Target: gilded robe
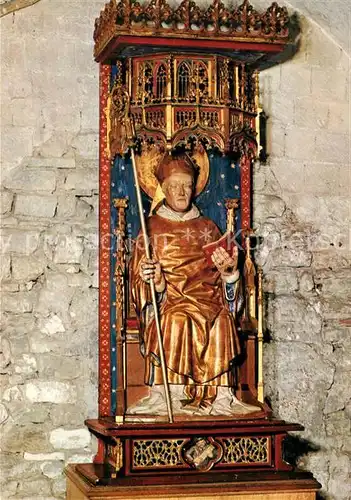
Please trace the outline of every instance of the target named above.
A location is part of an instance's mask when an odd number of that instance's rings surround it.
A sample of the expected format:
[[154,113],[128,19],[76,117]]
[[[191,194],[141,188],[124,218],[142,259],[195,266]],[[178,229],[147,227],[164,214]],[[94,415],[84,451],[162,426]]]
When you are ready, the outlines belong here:
[[[156,214],[150,217],[147,222],[153,257],[159,261],[166,281],[166,289],[159,297],[159,310],[169,384],[178,384],[231,385],[229,378],[230,364],[239,352],[239,343],[232,315],[227,306],[220,274],[215,268],[209,267],[202,248],[205,244],[218,240],[221,234],[214,222],[202,215],[190,220],[173,221]],[[139,277],[139,263],[144,254],[141,236],[139,235],[131,264],[131,286],[132,298],[140,325],[141,351],[145,359],[145,384],[162,384],[161,371],[159,367],[159,351],[155,323],[152,313],[150,286]]]

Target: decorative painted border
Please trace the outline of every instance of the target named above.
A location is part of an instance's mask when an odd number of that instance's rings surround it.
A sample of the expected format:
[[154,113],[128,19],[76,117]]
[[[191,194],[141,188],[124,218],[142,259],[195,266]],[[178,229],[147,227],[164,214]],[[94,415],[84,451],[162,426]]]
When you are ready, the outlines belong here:
[[241,224],[242,232],[251,228],[251,200],[252,196],[251,191],[251,158],[244,153],[240,160],[240,198],[241,220]]
[[110,200],[110,160],[107,147],[107,119],[106,112],[110,83],[111,65],[100,64],[100,97],[99,101],[100,119],[100,139],[99,162],[99,186],[100,190],[99,211],[99,417],[111,415],[111,388],[110,371],[111,367],[110,350],[111,346],[110,337],[110,310],[111,306],[110,287],[110,253],[111,247]]

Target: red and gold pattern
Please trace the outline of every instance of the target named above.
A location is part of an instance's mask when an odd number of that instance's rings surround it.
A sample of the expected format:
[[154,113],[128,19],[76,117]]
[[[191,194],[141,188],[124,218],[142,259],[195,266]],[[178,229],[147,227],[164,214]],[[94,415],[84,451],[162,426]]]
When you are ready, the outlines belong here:
[[111,240],[110,215],[110,158],[108,154],[107,141],[107,103],[109,92],[110,82],[111,66],[102,64],[100,66],[100,143],[99,170],[100,174],[99,181],[100,190],[99,223],[100,227],[99,231],[99,279],[100,283],[99,294],[99,416],[107,416],[111,414],[111,381],[110,372],[111,368],[110,349],[110,278],[110,262]]

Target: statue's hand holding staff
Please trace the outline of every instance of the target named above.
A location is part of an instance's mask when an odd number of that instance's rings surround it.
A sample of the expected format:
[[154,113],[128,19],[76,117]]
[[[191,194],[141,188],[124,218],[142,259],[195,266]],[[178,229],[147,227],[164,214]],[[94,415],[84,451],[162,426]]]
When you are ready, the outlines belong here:
[[145,257],[143,257],[140,262],[139,269],[139,274],[142,280],[146,283],[150,283],[150,279],[154,280],[156,291],[161,294],[165,289],[166,285],[165,279],[159,261],[152,259],[148,259]]

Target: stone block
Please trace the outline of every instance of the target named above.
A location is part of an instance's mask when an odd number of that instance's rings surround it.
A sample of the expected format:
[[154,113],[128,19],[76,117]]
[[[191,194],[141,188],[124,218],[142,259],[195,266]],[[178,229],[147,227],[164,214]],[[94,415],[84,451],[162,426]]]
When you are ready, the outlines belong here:
[[[33,166],[37,166],[35,160],[41,161],[43,159],[43,166],[51,166],[59,168],[75,168],[75,162],[74,155],[71,154],[71,143],[74,136],[74,133],[64,130],[59,130],[51,130],[48,138],[40,143],[34,150],[34,155],[38,158],[33,158],[34,164]],[[45,165],[46,162],[49,165]]]
[[56,176],[54,171],[38,169],[27,169],[23,167],[19,167],[12,172],[10,176],[4,178],[3,183],[6,188],[16,191],[28,191],[52,193],[55,189],[56,185]]
[[286,341],[291,340],[316,344],[321,343],[322,339],[322,318],[318,303],[309,302],[300,297],[289,295],[276,296],[273,306],[274,315],[273,324],[274,329],[272,333],[275,338]]
[[84,133],[80,133],[74,138],[72,142],[72,146],[76,151],[77,154],[85,158],[98,159],[99,153],[98,154],[99,138],[98,133],[91,133],[88,132]]
[[303,271],[299,276],[299,287],[302,293],[303,292],[309,292],[313,291],[315,285],[312,272],[310,271]]
[[[41,80],[45,82],[45,88],[50,88],[56,94],[55,97],[56,101],[51,98],[43,109],[43,117],[47,126],[51,130],[63,129],[70,133],[74,134],[79,130],[80,124],[80,109],[77,100],[77,90],[76,90],[69,86],[70,82],[65,83],[61,77],[60,87],[57,87],[57,80],[48,77],[48,72],[43,70],[42,72],[34,73],[37,78],[33,80],[33,84],[36,85],[35,80]],[[65,102],[65,106],[58,105],[59,99],[62,103],[62,95],[64,95]]]
[[270,151],[274,151],[275,137],[275,133],[276,129],[283,127],[283,129],[288,126],[291,126],[294,122],[295,117],[294,100],[288,97],[286,94],[279,92],[270,97],[269,106],[264,108],[270,119],[267,123],[268,127],[268,139],[272,138],[272,145],[269,149]]
[[10,255],[1,255],[0,260],[0,273],[1,271],[0,277],[0,281],[9,279],[11,276],[11,259]]
[[75,195],[69,194],[60,194],[58,197],[57,213],[57,217],[68,218],[68,217],[72,217],[75,215],[77,199]]
[[10,212],[12,207],[13,201],[13,196],[14,196],[12,192],[6,190],[2,190],[0,194],[1,202],[1,214],[5,214]]
[[51,497],[51,490],[50,481],[45,478],[37,478],[32,480],[27,480],[24,482],[20,482],[18,487],[17,494],[20,495],[20,498],[26,499],[32,495],[33,497],[38,499],[41,495],[43,498]]
[[351,429],[351,423],[350,416],[347,415],[345,411],[341,410],[341,411],[334,412],[326,416],[326,432],[327,436],[349,436]]
[[53,381],[34,381],[25,384],[24,389],[26,398],[32,403],[45,402],[57,404],[68,403],[73,403],[77,397],[77,392],[75,387],[68,383]]
[[54,157],[53,155],[49,157],[44,157],[40,156],[36,157],[30,157],[25,160],[26,167],[41,168],[51,168],[66,169],[70,169],[75,168],[75,159],[70,157]]
[[349,334],[349,328],[347,325],[343,325],[341,320],[338,318],[332,318],[327,320],[327,319],[324,320],[323,335],[326,342],[335,343],[343,343]]
[[0,425],[4,423],[7,419],[9,415],[6,406],[4,404],[0,404]]
[[350,397],[349,390],[349,384],[344,382],[350,379],[350,371],[346,370],[338,369],[337,366],[335,373],[333,382],[328,392],[327,398],[325,403],[324,412],[325,414],[329,414],[338,411],[345,409],[345,404],[349,401]]
[[285,156],[286,126],[281,122],[272,122],[272,121],[267,124],[267,151],[269,156],[268,163],[271,164],[274,159],[280,159]]
[[51,352],[49,351],[53,350],[59,350],[62,344],[62,340],[54,336],[48,339],[47,335],[41,333],[37,331],[29,332],[28,339],[29,337],[30,351],[36,354]]
[[326,270],[322,270],[315,273],[315,281],[318,286],[318,289],[321,296],[329,296],[335,298],[339,297],[343,300],[351,300],[351,273],[349,269],[337,271]]
[[74,190],[76,196],[84,196],[91,195],[94,191],[97,192],[98,188],[98,168],[87,170],[77,169],[73,172],[69,172],[64,186],[66,190]]
[[[18,402],[21,404],[15,403],[11,404],[11,412],[14,423],[21,426],[25,426],[35,424],[43,424],[47,425],[50,420],[50,407],[51,405],[43,403],[44,404],[38,404],[31,406],[28,405],[28,402],[22,401]],[[19,409],[15,414],[13,408],[14,404],[18,404]]]
[[0,366],[2,370],[3,370],[9,366],[11,362],[11,345],[9,339],[3,336],[2,336],[1,340],[0,355]]
[[77,454],[69,455],[69,456],[66,461],[66,464],[75,463],[92,463],[94,459],[94,454],[92,453],[88,454]]
[[282,247],[271,250],[268,254],[267,261],[271,267],[275,268],[286,267],[293,267],[297,268],[302,267],[308,267],[311,265],[312,257],[312,253],[304,248],[286,248]]
[[265,165],[260,165],[257,161],[254,165],[253,170],[253,181],[254,191],[257,193],[262,192],[265,188],[266,184],[266,180]]
[[44,124],[43,119],[41,113],[42,106],[42,102],[40,98],[31,96],[30,97],[20,98],[13,98],[11,102],[10,112],[12,113],[13,125],[20,127],[36,127],[34,126],[42,127]]
[[38,195],[18,194],[16,198],[15,207],[15,215],[21,215],[33,217],[41,217],[50,218],[54,217],[56,209],[57,204],[57,200],[56,196],[46,196]]
[[331,247],[335,247],[334,250],[338,249],[349,248],[348,222],[350,206],[350,198],[338,195],[313,196],[313,195],[306,196],[299,194],[289,196],[287,202],[301,223],[306,224],[311,228],[308,238],[309,249],[313,251],[322,251],[331,250]]
[[329,468],[330,478],[328,484],[328,493],[329,493],[339,500],[349,500],[351,495],[350,476],[351,469],[350,464],[350,458],[347,454],[341,453],[333,453],[330,457],[330,463]]
[[64,465],[61,461],[51,462],[53,461],[49,462],[45,462],[41,465],[41,469],[43,473],[43,475],[51,479],[53,479],[59,477],[63,472]]
[[63,333],[66,331],[64,327],[63,323],[60,317],[56,314],[51,314],[48,318],[44,318],[42,322],[41,332],[46,334],[49,335],[55,335],[59,333]]
[[278,92],[280,88],[281,78],[281,65],[276,65],[266,70],[260,74],[260,88],[265,109],[267,108],[266,104],[266,99],[271,98],[270,94],[274,95]]
[[348,134],[337,133],[333,133],[322,131],[316,135],[316,139],[314,157],[317,161],[333,163],[338,164],[338,163],[342,164],[347,165],[349,160],[349,141],[350,139]]
[[75,264],[80,263],[83,253],[83,248],[82,239],[71,235],[60,235],[57,241],[54,254],[54,262],[58,264]]
[[285,150],[286,157],[290,159],[308,160],[314,157],[315,153],[316,133],[307,128],[295,127],[290,127],[286,129]]
[[35,357],[31,354],[25,354],[27,353],[23,354],[19,357],[15,359],[14,358],[14,363],[13,361],[15,373],[27,376],[33,375],[37,370],[37,363]]
[[309,161],[304,162],[304,192],[313,194],[313,195],[334,193],[338,193],[340,190],[340,166],[335,163],[317,162]]
[[91,443],[91,439],[89,431],[86,428],[69,430],[63,428],[59,428],[54,430],[50,434],[50,442],[55,449],[77,449],[89,447]]
[[312,76],[311,81],[313,97],[317,100],[334,100],[336,95],[342,101],[346,100],[348,89],[348,82],[347,80],[348,72],[338,69],[337,74],[334,69],[312,67]]
[[334,370],[333,366],[315,344],[311,346],[303,342],[280,342],[276,346],[274,362],[276,366],[276,378],[279,382],[277,387],[278,391],[276,409],[280,417],[289,421],[298,421],[307,428],[303,438],[315,440],[317,436],[325,437],[323,413],[326,392],[332,383]]
[[34,297],[33,293],[29,292],[20,292],[16,293],[7,293],[2,295],[2,311],[17,314],[26,313],[30,313],[33,309],[33,301]]
[[268,273],[265,277],[265,283],[266,291],[269,291],[270,293],[281,294],[290,293],[299,289],[299,286],[296,271],[288,269],[283,269],[279,272],[272,272]]
[[53,406],[51,412],[50,410],[50,415],[53,427],[67,427],[74,426],[79,427],[85,419],[87,414],[87,410],[85,404],[78,401],[73,404],[65,404],[57,405]]
[[[34,452],[48,452],[52,450],[52,448],[48,440],[47,430],[45,425],[29,424],[25,426],[15,425],[8,420],[3,427],[2,446],[2,451],[8,451],[12,453]],[[21,461],[18,467],[12,469],[10,478],[14,477],[25,476],[29,477],[33,475],[37,472],[40,474],[40,467],[38,464]]]
[[83,367],[81,360],[77,357],[70,357],[48,353],[44,353],[38,357],[38,372],[41,378],[46,379],[52,379],[58,381],[62,380],[73,381],[82,375]]
[[8,402],[17,401],[23,400],[23,396],[21,391],[20,391],[19,387],[15,386],[11,387],[10,387],[4,391],[3,396],[3,400]]
[[254,204],[255,220],[259,222],[264,221],[268,218],[272,217],[280,217],[283,213],[285,209],[285,203],[279,196],[261,194],[257,193],[254,197]]
[[19,481],[16,480],[12,481],[8,481],[3,485],[1,485],[1,493],[4,499],[15,498],[16,493],[18,488],[18,482]]
[[285,192],[304,192],[304,162],[301,160],[291,160],[284,158],[271,158],[270,163],[272,170],[277,182],[281,188]]
[[329,109],[330,109],[328,101],[315,100],[309,96],[308,97],[304,96],[305,97],[297,97],[295,101],[294,110],[295,110],[294,117],[294,122],[296,127],[301,127],[312,129],[317,129],[326,128],[328,123]]
[[[2,137],[1,141],[2,161],[2,178],[5,179],[11,176],[11,172],[17,167],[24,157],[28,156],[32,153],[33,147],[33,127],[27,127],[3,126],[1,133]],[[8,185],[4,184],[4,186],[11,189]]]
[[320,493],[324,495],[326,490],[324,489],[327,487],[329,478],[329,457],[327,453],[323,449],[318,451],[314,451],[301,457],[298,463],[299,468],[308,471],[313,471],[313,474],[317,481],[321,483],[323,489]]
[[[313,66],[318,66],[321,68],[335,69],[339,68],[342,54],[342,49],[335,43],[328,43],[325,31],[321,30],[318,25],[312,25],[310,22],[310,34],[308,38],[308,44],[306,47],[306,62]],[[324,50],[320,50],[322,46]]]
[[33,281],[37,280],[39,276],[43,274],[46,267],[46,259],[40,258],[35,257],[31,255],[24,258],[20,256],[14,255],[12,258],[12,271],[13,279],[26,282],[33,280]]
[[345,103],[345,101],[329,101],[328,104],[329,109],[327,129],[332,133],[347,134],[350,132],[350,115],[348,109],[348,107]]
[[3,335],[11,339],[12,349],[15,354],[26,352],[29,352],[28,346],[26,338],[33,328],[35,324],[33,315],[27,315],[27,314],[20,317],[16,315],[7,315],[3,323]]
[[80,130],[88,129],[95,130],[98,134],[99,113],[98,112],[98,78],[96,75],[92,82],[94,86],[90,92],[85,96],[81,96],[82,105],[81,114],[81,123]]
[[1,285],[1,291],[3,292],[7,292],[12,293],[20,291],[20,287],[18,283],[9,282],[3,281]]
[[51,461],[64,461],[65,459],[65,454],[62,452],[40,453],[31,453],[25,452],[23,458],[25,459],[23,460],[34,461],[46,462]]
[[[4,59],[2,59],[2,66],[1,83],[2,93],[8,96],[9,99],[16,98],[24,98],[32,96],[32,85],[29,76],[24,69],[21,79],[18,77],[17,68],[14,64],[14,55],[11,59],[11,52],[16,55],[25,53],[25,44],[24,39],[13,41],[15,40],[9,40],[9,36],[7,39],[7,45],[1,56],[8,58],[8,61],[6,65]],[[20,61],[16,59],[17,65]]]
[[2,228],[14,228],[18,226],[19,224],[19,223],[18,219],[12,216],[10,215],[12,214],[10,214],[3,216],[1,219]]
[[350,305],[348,299],[344,300],[340,297],[330,297],[326,296],[328,297],[323,297],[323,316],[325,321],[333,321],[337,318],[341,327],[344,319],[345,323],[344,326],[347,325],[350,317]]
[[97,317],[98,299],[98,295],[95,289],[87,289],[82,291],[77,290],[71,302],[70,310],[70,314],[73,323],[83,325],[92,324],[96,324]]
[[90,288],[91,286],[91,280],[89,276],[84,272],[81,271],[77,273],[68,273],[68,283],[70,287],[74,287],[82,289]]
[[80,198],[78,198],[77,203],[77,208],[76,213],[77,217],[84,219],[88,218],[93,212],[93,206],[88,203],[84,200]]
[[[289,61],[281,66],[281,83],[280,88],[283,95],[285,99],[297,97],[307,96],[311,94],[312,90],[312,80],[311,69],[310,65],[306,64],[299,64],[298,69],[296,65],[291,62],[293,61]],[[275,97],[273,94],[273,100]]]
[[63,498],[66,492],[66,478],[62,476],[52,481],[52,488],[53,494],[56,496],[52,499],[54,500],[57,498]]

